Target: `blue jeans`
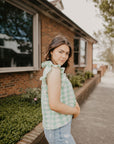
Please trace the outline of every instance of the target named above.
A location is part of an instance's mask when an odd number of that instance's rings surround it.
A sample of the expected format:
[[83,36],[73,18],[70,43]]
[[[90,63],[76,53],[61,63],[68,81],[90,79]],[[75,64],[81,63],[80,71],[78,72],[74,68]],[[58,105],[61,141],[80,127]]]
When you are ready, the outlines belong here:
[[62,127],[56,129],[50,130],[44,129],[45,136],[49,144],[76,144],[76,143],[73,138],[71,134],[71,122],[69,122],[69,123]]

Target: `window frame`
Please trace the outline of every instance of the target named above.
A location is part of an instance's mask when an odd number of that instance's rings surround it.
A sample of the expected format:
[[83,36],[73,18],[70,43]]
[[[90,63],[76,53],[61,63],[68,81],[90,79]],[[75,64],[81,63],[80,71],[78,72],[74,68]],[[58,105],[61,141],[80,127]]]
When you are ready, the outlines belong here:
[[18,72],[31,71],[36,71],[40,70],[41,66],[41,31],[40,33],[41,29],[41,24],[40,20],[39,15],[36,11],[28,6],[27,7],[25,3],[24,5],[21,1],[17,0],[14,1],[8,0],[5,1],[12,5],[20,9],[25,11],[30,14],[33,15],[33,66],[21,67],[6,67],[0,68],[0,73]]
[[[86,67],[87,65],[87,50],[88,48],[87,49],[88,45],[87,39],[86,41],[84,38],[79,37],[75,37],[74,39],[78,39],[79,41],[79,49],[78,58],[78,62],[77,66],[74,62],[74,67]],[[81,64],[80,62],[81,58],[81,40],[85,42],[86,43],[85,56],[86,57],[85,60],[85,64]],[[74,52],[75,54],[75,51]]]

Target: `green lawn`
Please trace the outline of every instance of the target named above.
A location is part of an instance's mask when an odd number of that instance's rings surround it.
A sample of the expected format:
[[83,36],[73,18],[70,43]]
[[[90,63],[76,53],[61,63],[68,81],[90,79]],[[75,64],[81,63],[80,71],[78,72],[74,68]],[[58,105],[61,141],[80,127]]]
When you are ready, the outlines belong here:
[[0,144],[16,144],[16,142],[20,140],[22,136],[33,129],[38,123],[42,121],[41,109],[40,98],[38,102],[36,103],[31,103],[31,101],[29,101],[21,96],[9,96],[11,97],[1,98],[0,99]]

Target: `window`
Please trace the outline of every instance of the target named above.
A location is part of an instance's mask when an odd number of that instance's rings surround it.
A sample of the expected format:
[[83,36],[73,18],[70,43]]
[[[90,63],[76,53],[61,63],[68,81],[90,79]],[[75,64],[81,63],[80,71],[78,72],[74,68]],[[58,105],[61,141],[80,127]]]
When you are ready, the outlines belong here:
[[80,40],[80,65],[86,65],[86,41],[82,40]]
[[74,38],[74,65],[83,66],[87,65],[86,64],[86,56],[87,46],[87,42],[84,40],[80,38],[76,38],[75,40]]
[[[39,25],[38,22],[38,14],[36,13],[34,14],[30,12],[30,14],[28,10],[27,11],[14,6],[8,2],[0,1],[0,72],[6,72],[21,71],[25,71],[38,70],[38,69],[40,66],[40,52],[38,48],[39,43],[38,38]],[[34,36],[34,40],[33,38]]]

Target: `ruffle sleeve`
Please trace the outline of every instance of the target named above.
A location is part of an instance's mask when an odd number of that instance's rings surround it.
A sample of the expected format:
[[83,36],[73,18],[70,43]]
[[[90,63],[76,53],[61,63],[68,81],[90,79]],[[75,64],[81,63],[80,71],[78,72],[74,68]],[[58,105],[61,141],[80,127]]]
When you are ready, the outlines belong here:
[[65,69],[64,67],[61,67],[61,65],[55,65],[50,61],[46,61],[42,63],[42,68],[45,68],[43,74],[42,78],[41,76],[40,79],[41,80],[45,80],[45,78],[46,78],[48,73],[51,71],[52,67],[59,67],[61,72],[61,74],[63,74]]

